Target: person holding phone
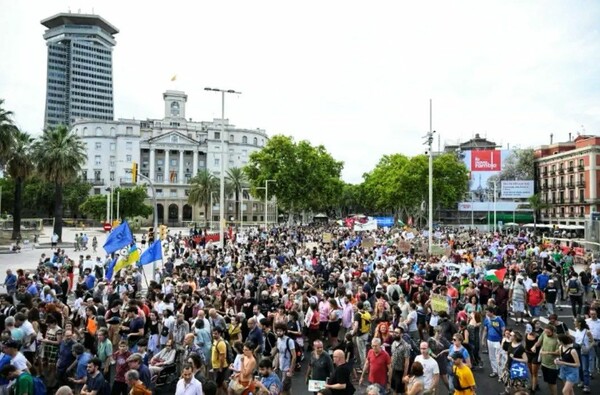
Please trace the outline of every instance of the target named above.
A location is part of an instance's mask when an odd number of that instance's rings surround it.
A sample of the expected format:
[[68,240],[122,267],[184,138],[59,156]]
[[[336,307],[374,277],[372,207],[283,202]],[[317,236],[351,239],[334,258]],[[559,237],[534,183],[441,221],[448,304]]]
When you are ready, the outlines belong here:
[[574,395],[574,387],[579,381],[579,372],[580,360],[577,351],[574,347],[572,338],[566,334],[558,335],[558,340],[560,344],[558,351],[560,356],[553,361],[559,368],[559,377],[564,381],[563,394],[566,395]]

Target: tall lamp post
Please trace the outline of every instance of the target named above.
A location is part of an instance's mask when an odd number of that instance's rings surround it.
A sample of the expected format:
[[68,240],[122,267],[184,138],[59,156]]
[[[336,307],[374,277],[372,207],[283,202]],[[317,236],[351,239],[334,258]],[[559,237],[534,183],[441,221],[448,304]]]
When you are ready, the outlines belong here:
[[432,151],[433,135],[435,132],[432,128],[432,101],[430,98],[430,130],[425,137],[428,145],[429,160],[428,179],[428,196],[428,226],[429,230],[428,235],[428,244],[429,242],[428,252],[431,256],[432,251],[433,235],[433,155]]
[[276,180],[270,179],[266,180],[265,181],[265,210],[264,216],[265,216],[264,220],[265,226],[265,232],[267,232],[268,225],[267,221],[268,209],[268,183],[271,182],[276,182]]
[[221,120],[221,160],[220,183],[220,187],[219,224],[219,244],[220,248],[224,248],[225,244],[224,239],[225,217],[224,208],[225,204],[224,200],[225,190],[225,155],[226,151],[224,146],[225,142],[225,93],[238,94],[242,93],[234,90],[226,90],[207,87],[203,89],[206,91],[220,92],[221,94],[222,113]]

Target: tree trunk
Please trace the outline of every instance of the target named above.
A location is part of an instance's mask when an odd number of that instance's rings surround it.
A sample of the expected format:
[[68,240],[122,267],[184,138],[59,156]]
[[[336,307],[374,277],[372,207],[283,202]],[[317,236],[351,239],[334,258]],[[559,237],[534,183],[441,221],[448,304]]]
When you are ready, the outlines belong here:
[[62,229],[63,207],[63,185],[55,181],[55,199],[54,222],[54,231],[58,236],[58,241],[62,243]]
[[12,240],[21,240],[21,220],[22,198],[22,194],[23,178],[17,177],[15,180],[14,193],[13,216],[13,223]]
[[[205,225],[205,230],[208,226],[208,205],[206,202],[204,205],[204,209]],[[211,220],[212,222],[212,219]]]
[[235,194],[235,221],[238,221],[239,224],[241,224],[241,220],[239,217],[239,193],[240,193],[239,189],[236,189]]

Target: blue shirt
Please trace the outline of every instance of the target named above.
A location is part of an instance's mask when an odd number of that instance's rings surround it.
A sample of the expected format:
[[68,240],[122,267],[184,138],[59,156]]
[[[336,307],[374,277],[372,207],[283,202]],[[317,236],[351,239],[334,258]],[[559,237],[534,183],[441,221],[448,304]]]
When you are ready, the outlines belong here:
[[488,317],[485,319],[483,324],[487,331],[487,340],[494,342],[500,342],[502,339],[502,335],[505,327],[505,323],[503,321],[501,317],[496,316],[495,318],[491,319]]
[[36,284],[34,283],[33,283],[27,288],[27,292],[31,294],[33,296],[37,296],[38,294],[38,289]]
[[5,280],[7,292],[15,291],[16,289],[17,277],[15,274],[8,275]]
[[72,347],[76,342],[72,340],[68,340],[66,341],[62,341],[59,346],[57,362],[57,371],[64,373],[69,366],[73,362],[74,358],[72,354]]
[[85,284],[88,290],[92,290],[94,288],[96,279],[94,275],[90,274],[85,278]]
[[87,366],[88,362],[92,359],[92,355],[88,352],[84,352],[79,358],[77,362],[76,369],[75,377],[76,379],[80,379],[86,377],[87,377]]
[[269,376],[263,377],[261,379],[261,383],[266,387],[269,392],[269,394],[277,393],[278,394],[282,392],[282,383],[280,379],[275,373],[271,373]]
[[536,279],[538,286],[540,290],[545,290],[545,289],[547,286],[549,279],[550,278],[548,274],[542,274],[539,274]]

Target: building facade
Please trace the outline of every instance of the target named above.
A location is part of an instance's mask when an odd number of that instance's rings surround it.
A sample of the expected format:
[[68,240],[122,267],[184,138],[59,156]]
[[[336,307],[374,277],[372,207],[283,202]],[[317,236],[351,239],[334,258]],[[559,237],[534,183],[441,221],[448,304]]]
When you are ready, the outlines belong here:
[[[180,91],[166,91],[163,95],[165,113],[164,118],[140,120],[123,119],[102,122],[86,120],[76,121],[72,126],[73,131],[82,138],[87,147],[87,161],[80,176],[93,184],[93,194],[105,194],[112,187],[132,187],[131,166],[134,161],[138,163],[139,173],[153,181],[156,189],[159,222],[173,226],[187,222],[197,222],[201,224],[208,220],[218,227],[219,215],[219,199],[216,193],[206,216],[203,207],[193,206],[188,203],[191,178],[199,172],[206,170],[220,178],[221,156],[224,149],[225,169],[245,166],[251,153],[261,149],[269,139],[263,129],[240,129],[224,120],[225,135],[224,146],[221,142],[221,118],[210,121],[194,121],[185,118],[187,95]],[[242,214],[244,223],[264,223],[264,201],[247,200],[241,208],[233,195],[226,199],[225,213],[227,218],[236,222],[239,218],[233,218],[237,212]],[[275,202],[271,201],[268,207],[267,222],[274,222],[276,218]]]
[[48,49],[47,74],[47,86],[44,127],[53,127],[61,124],[68,126],[79,119],[101,120],[109,121],[114,119],[113,102],[112,52],[116,42],[113,36],[118,33],[118,29],[102,18],[96,15],[61,13],[43,20],[41,24],[47,28],[44,34]]
[[600,201],[598,195],[598,178],[600,170],[600,136],[577,136],[574,140],[542,146],[536,149],[535,156],[535,162],[537,178],[536,188],[542,200],[546,207],[541,210],[541,222],[552,224],[577,225],[585,225],[590,218],[590,214],[597,211]]

